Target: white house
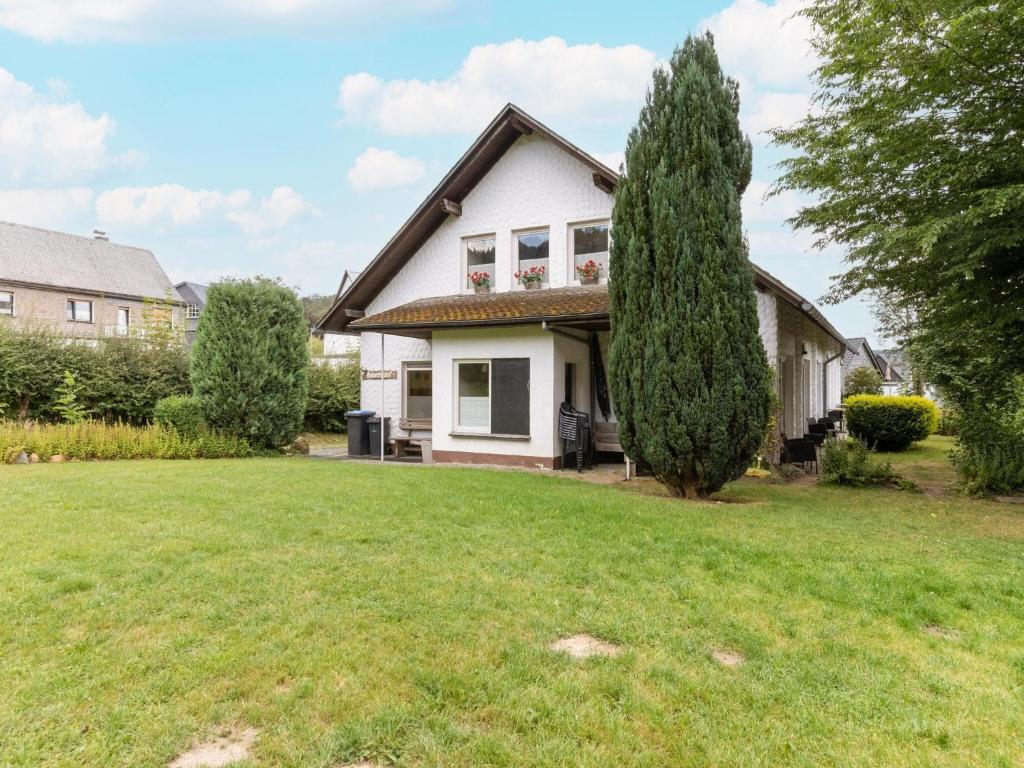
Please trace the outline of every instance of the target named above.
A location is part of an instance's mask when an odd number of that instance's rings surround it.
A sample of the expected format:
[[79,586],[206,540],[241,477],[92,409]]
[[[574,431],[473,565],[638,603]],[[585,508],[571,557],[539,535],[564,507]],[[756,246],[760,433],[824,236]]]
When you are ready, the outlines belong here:
[[[328,358],[335,358],[345,356],[357,351],[359,347],[359,336],[349,333],[323,332],[324,356]],[[343,274],[334,300],[336,304],[347,291],[358,277],[360,272],[346,269]]]
[[[361,337],[362,406],[392,418],[392,434],[432,439],[434,460],[559,466],[561,451],[556,415],[563,400],[592,415],[598,435],[614,430],[600,427],[614,422],[614,403],[605,415],[595,397],[594,364],[607,365],[609,299],[606,285],[610,224],[617,174],[513,105],[502,110],[458,162],[326,314],[320,325],[325,332],[359,333]],[[807,418],[821,416],[840,401],[844,339],[813,306],[766,272],[755,268],[761,333],[783,402],[782,429],[788,435],[803,435]],[[603,266],[598,285],[581,285],[574,268],[592,258]],[[545,269],[542,287],[532,291],[517,283],[515,273],[532,266]],[[490,293],[478,294],[467,276],[482,271],[490,276]]]

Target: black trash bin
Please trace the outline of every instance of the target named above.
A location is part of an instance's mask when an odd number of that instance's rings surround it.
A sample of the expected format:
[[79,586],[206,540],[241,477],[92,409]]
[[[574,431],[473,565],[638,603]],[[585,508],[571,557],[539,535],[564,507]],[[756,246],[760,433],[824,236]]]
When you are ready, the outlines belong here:
[[348,456],[365,456],[371,453],[367,420],[376,414],[373,410],[354,410],[346,413],[348,432]]
[[[371,455],[379,457],[381,454],[381,417],[374,417],[367,419],[369,434],[369,450]],[[386,447],[390,438],[390,417],[383,417],[383,429],[384,435],[383,444]]]

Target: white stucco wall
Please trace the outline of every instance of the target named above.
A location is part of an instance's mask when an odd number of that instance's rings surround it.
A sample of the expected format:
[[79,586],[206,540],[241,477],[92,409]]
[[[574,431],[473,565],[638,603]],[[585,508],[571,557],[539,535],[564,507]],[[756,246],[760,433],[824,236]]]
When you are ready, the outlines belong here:
[[[555,336],[538,326],[444,331],[433,334],[433,449],[435,453],[447,451],[495,454],[510,456],[526,456],[549,459],[557,454],[552,416],[561,401],[555,402]],[[456,406],[455,361],[477,359],[487,360],[496,358],[528,358],[530,362],[530,435],[525,440],[456,434],[455,412]]]

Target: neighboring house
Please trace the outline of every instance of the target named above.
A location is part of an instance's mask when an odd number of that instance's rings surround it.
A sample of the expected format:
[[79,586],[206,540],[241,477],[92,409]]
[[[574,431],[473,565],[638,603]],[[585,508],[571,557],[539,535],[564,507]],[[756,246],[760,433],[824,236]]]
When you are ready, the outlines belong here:
[[847,373],[859,368],[869,368],[875,370],[883,380],[883,394],[890,395],[897,395],[903,387],[905,380],[901,372],[879,353],[874,352],[865,337],[848,337],[849,348],[845,357],[844,368]]
[[206,304],[208,285],[194,283],[185,281],[180,283],[175,286],[176,291],[185,303],[184,315],[186,326],[186,343],[190,346],[194,340],[200,316]]
[[[328,331],[323,333],[324,353],[325,357],[335,357],[348,355],[359,350],[360,343],[360,336],[356,333],[337,333]],[[360,271],[346,270],[343,274],[335,298],[336,304],[348,290],[361,273]]]
[[[434,460],[560,466],[561,445],[557,427],[559,406],[563,401],[591,414],[597,434],[614,435],[614,403],[602,410],[595,370],[608,364],[609,296],[606,284],[613,194],[619,175],[514,106],[506,106],[385,247],[339,297],[319,325],[326,332],[361,333],[362,405],[392,418],[393,434],[432,439]],[[760,329],[782,402],[781,429],[788,435],[803,435],[807,418],[821,416],[840,401],[845,340],[814,306],[761,269],[755,268]],[[546,268],[541,289],[527,290],[516,283],[515,272],[533,266]],[[581,285],[574,269],[592,258],[603,266],[598,285]],[[467,277],[474,271],[491,275],[491,293],[477,294]]]
[[180,327],[185,306],[151,251],[140,248],[112,243],[101,233],[92,238],[0,221],[0,319],[21,328],[41,328],[75,338],[93,338],[104,336],[145,335],[147,323],[166,313],[174,327]]

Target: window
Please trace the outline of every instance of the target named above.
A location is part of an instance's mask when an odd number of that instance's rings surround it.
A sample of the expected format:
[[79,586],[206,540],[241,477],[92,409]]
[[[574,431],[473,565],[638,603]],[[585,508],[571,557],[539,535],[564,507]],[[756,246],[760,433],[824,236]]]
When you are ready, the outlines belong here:
[[594,262],[599,269],[598,278],[607,278],[608,270],[609,242],[609,224],[605,223],[586,224],[573,226],[571,231],[573,260],[573,276],[577,281],[583,278],[579,270],[590,261]]
[[118,335],[127,335],[129,330],[130,320],[130,309],[126,307],[119,307],[117,310],[117,331]]
[[403,418],[411,422],[430,422],[432,418],[432,370],[430,362],[405,363],[404,401],[403,406]]
[[457,430],[504,436],[530,436],[530,362],[528,358],[500,358],[486,361],[460,361],[456,363],[457,395],[455,425]]
[[14,316],[14,293],[10,292],[0,291],[0,316]]
[[488,236],[465,240],[465,285],[465,289],[472,290],[474,286],[469,275],[477,271],[488,274],[489,285],[493,285],[495,273],[495,236]]
[[193,304],[189,304],[186,308],[186,312],[185,313],[186,319],[198,319],[200,313],[200,309],[198,305]]
[[67,300],[66,309],[66,317],[69,322],[74,322],[93,323],[93,302],[89,301],[73,300]]
[[545,285],[548,281],[549,263],[549,230],[539,231],[517,234],[515,240],[517,259],[516,280],[525,286],[527,281],[535,281]]
[[490,362],[464,362],[458,364],[458,398],[456,426],[462,429],[478,431],[490,431]]

